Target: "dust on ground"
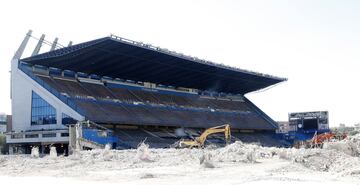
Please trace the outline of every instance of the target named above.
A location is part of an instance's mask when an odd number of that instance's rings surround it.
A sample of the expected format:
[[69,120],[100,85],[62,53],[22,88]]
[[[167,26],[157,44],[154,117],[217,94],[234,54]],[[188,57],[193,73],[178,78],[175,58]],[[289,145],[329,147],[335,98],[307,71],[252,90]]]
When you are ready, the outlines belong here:
[[6,155],[0,156],[0,167],[1,175],[7,178],[14,177],[47,177],[68,178],[76,180],[95,182],[124,182],[128,184],[146,184],[151,181],[160,184],[175,184],[199,182],[201,184],[215,184],[221,182],[227,184],[237,184],[261,182],[292,182],[300,184],[305,183],[333,183],[340,182],[344,184],[360,184],[360,135],[355,135],[342,141],[325,143],[323,148],[307,149],[264,147],[254,144],[246,144],[238,141],[223,148],[210,147],[203,149],[151,149],[143,142],[137,149],[125,150],[112,150],[108,149],[85,151],[77,151],[69,157],[60,156],[56,157],[55,153],[41,158],[36,151],[31,155]]

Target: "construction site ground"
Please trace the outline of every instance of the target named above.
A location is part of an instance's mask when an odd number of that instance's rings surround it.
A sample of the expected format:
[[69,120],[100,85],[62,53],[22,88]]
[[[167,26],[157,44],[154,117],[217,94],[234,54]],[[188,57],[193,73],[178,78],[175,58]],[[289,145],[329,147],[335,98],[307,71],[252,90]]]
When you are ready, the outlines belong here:
[[239,142],[220,148],[210,146],[204,149],[149,149],[146,144],[140,145],[138,149],[128,150],[120,150],[98,149],[90,151],[79,151],[67,157],[50,155],[45,156],[27,155],[6,155],[0,156],[0,182],[11,182],[12,185],[33,182],[40,185],[45,184],[75,184],[79,185],[104,184],[181,184],[260,184],[270,183],[286,184],[290,182],[294,185],[301,184],[338,184],[360,184],[360,135],[349,137],[342,141],[325,143],[323,149],[306,149],[263,147],[253,144],[246,144]]

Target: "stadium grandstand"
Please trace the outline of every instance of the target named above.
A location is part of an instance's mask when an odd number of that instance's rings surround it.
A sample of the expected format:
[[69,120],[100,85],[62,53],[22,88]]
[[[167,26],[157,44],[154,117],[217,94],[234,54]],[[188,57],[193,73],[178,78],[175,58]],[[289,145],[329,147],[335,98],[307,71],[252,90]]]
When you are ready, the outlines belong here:
[[[118,138],[117,148],[135,148],[139,142],[145,140],[153,147],[168,147],[173,143],[184,137],[196,137],[206,128],[224,124],[230,124],[232,131],[232,139],[247,142],[262,142],[267,145],[278,145],[277,141],[271,137],[277,128],[277,123],[244,96],[247,93],[263,89],[286,80],[286,79],[227,66],[188,56],[165,49],[119,37],[114,35],[74,45],[70,44],[65,47],[57,44],[57,38],[51,45],[51,51],[39,54],[41,46],[45,42],[44,35],[40,38],[32,56],[25,58],[20,58],[32,34],[30,30],[12,60],[11,81],[12,111],[13,115],[12,126],[12,131],[7,133],[7,141],[10,146],[10,153],[23,152],[28,153],[31,146],[39,145],[45,153],[50,149],[46,146],[55,145],[60,152],[65,149],[69,141],[69,132],[67,126],[78,121],[89,120],[110,129]],[[213,140],[216,142],[216,134]]]

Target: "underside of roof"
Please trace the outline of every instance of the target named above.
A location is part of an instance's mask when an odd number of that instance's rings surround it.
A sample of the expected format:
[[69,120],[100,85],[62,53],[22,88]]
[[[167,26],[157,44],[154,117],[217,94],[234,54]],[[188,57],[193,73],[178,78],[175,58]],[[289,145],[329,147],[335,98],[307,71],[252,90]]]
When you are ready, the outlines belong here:
[[208,62],[166,50],[115,37],[107,37],[103,38],[60,49],[20,60],[32,64],[87,73],[116,78],[128,79],[136,81],[149,82],[171,86],[182,87],[236,94],[244,94],[264,88],[286,80],[286,79],[225,66]]

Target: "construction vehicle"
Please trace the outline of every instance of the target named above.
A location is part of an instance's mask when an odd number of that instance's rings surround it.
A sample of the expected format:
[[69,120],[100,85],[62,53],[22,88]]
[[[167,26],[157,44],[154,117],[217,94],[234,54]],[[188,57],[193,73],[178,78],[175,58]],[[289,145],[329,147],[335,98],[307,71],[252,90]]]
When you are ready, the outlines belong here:
[[231,135],[230,126],[229,124],[225,124],[220,126],[212,127],[207,129],[198,137],[197,137],[193,140],[184,140],[180,141],[178,147],[183,148],[203,148],[205,144],[205,142],[208,136],[212,134],[224,132],[224,136],[226,141],[226,144],[230,143]]
[[311,140],[310,142],[310,146],[313,147],[322,147],[322,145],[326,142],[334,140],[342,140],[346,138],[348,136],[345,134],[341,134],[343,135],[336,134],[332,132],[328,132],[320,134],[315,133],[315,134]]
[[322,146],[324,142],[332,140],[335,136],[335,134],[331,132],[327,132],[325,133],[319,134],[315,133],[315,134],[312,139],[311,138],[310,145],[313,147],[320,147]]
[[304,141],[296,142],[294,145],[295,148],[302,148],[300,147],[309,148],[322,148],[322,147],[325,142],[338,141],[345,139],[348,136],[345,134],[343,134],[331,132],[326,132],[321,134],[317,134],[317,132],[315,132],[314,136],[310,139],[306,141]]

